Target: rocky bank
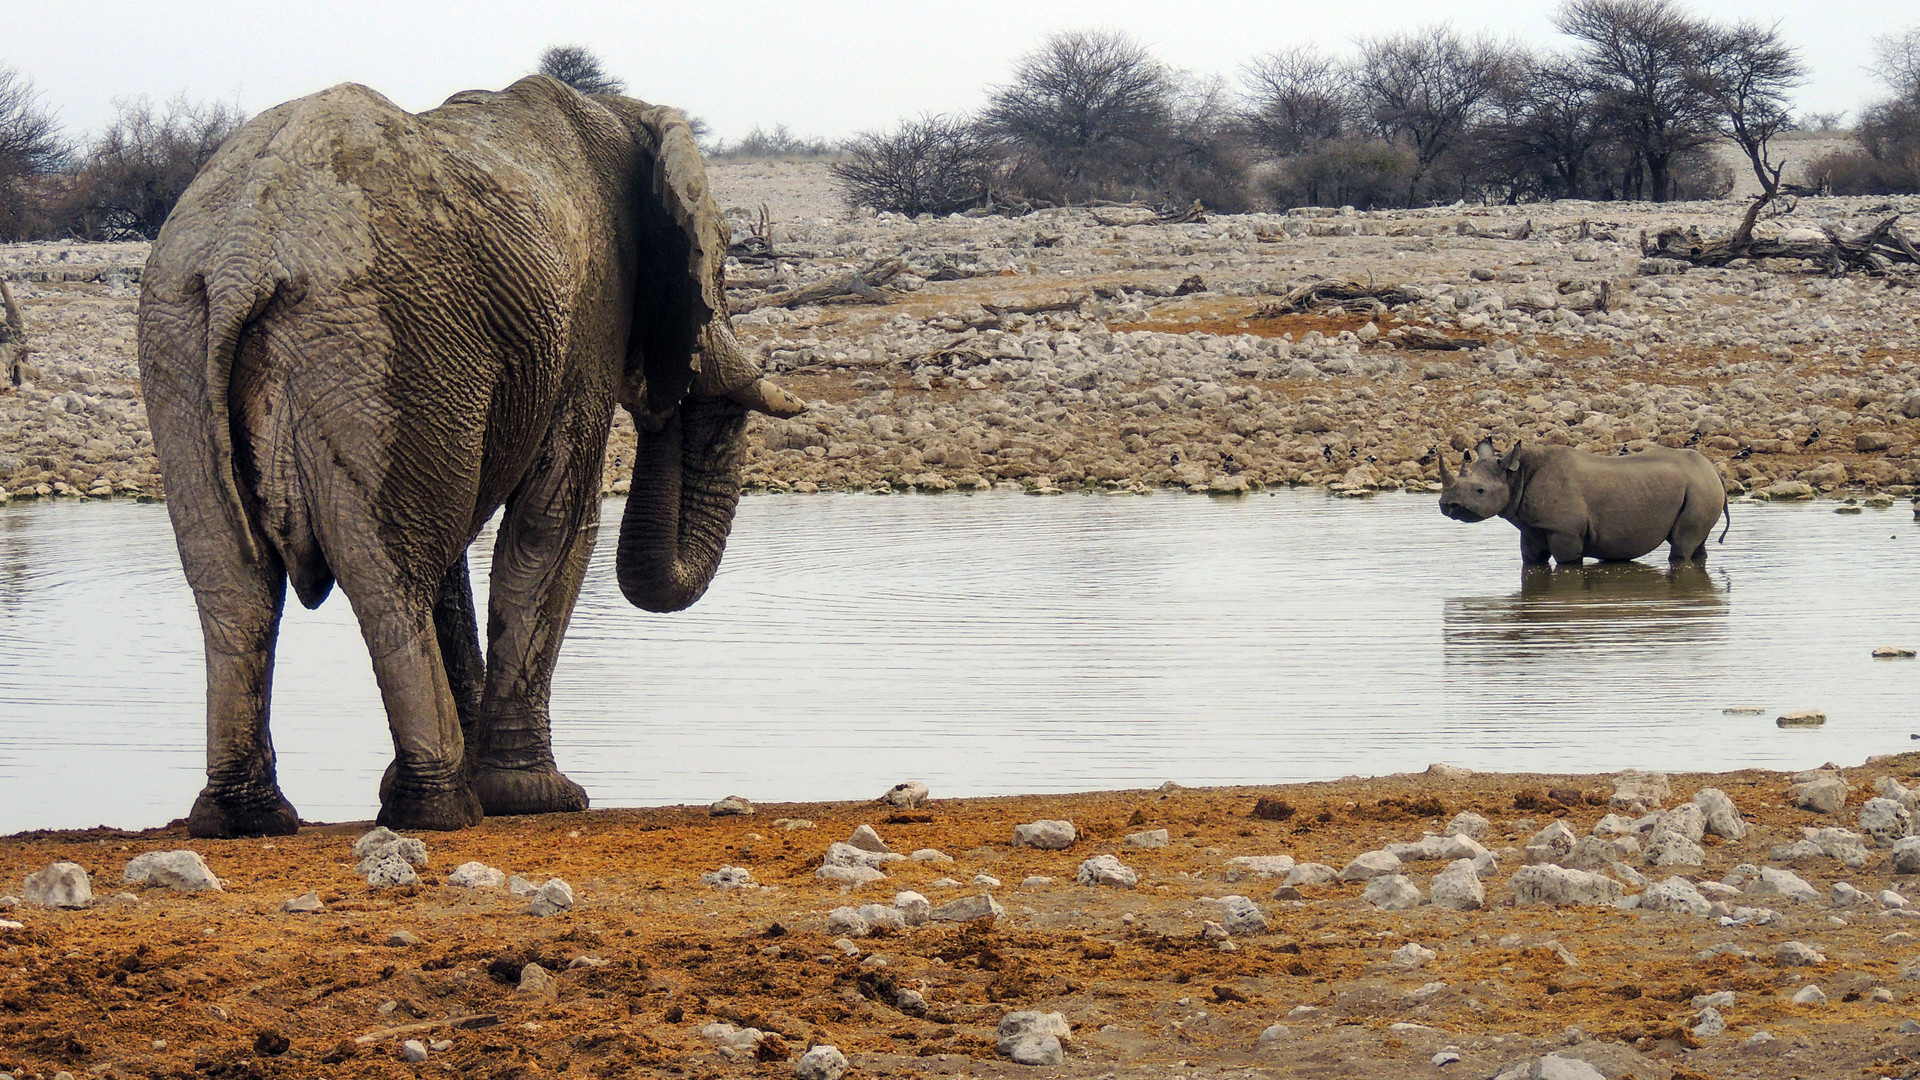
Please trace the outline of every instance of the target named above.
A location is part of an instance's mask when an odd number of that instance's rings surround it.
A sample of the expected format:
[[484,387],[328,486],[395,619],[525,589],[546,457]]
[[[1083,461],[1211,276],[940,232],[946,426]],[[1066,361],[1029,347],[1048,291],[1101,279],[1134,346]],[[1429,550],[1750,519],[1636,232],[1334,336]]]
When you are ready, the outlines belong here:
[[[1053,210],[1024,217],[909,218],[848,211],[819,163],[715,163],[712,181],[740,240],[758,227],[777,258],[732,262],[729,283],[737,306],[897,258],[884,302],[758,308],[736,316],[737,327],[813,410],[790,422],[754,420],[746,469],[749,488],[783,491],[1021,488],[1142,492],[1167,486],[1227,493],[1280,484],[1328,484],[1354,493],[1433,482],[1432,447],[1467,448],[1483,437],[1564,443],[1607,454],[1657,444],[1695,446],[1719,463],[1731,490],[1788,498],[1851,487],[1904,496],[1920,483],[1918,291],[1913,276],[1829,278],[1824,268],[1795,261],[1702,270],[1640,256],[1640,233],[1667,227],[1730,230],[1743,208],[1738,201],[1663,205],[1579,203],[1367,212],[1320,210],[1218,217],[1168,226],[1133,208]],[[0,485],[14,495],[160,494],[135,373],[133,330],[143,244],[0,246],[0,272],[14,278],[35,353],[30,386],[0,391]],[[1920,208],[1920,199],[1807,199],[1760,229],[1859,229],[1866,221]],[[1403,286],[1407,300],[1276,314],[1279,298],[1320,278]],[[633,437],[622,416],[607,455],[606,490],[623,491]],[[1436,352],[1411,346],[1435,336],[1485,341],[1481,348]]]

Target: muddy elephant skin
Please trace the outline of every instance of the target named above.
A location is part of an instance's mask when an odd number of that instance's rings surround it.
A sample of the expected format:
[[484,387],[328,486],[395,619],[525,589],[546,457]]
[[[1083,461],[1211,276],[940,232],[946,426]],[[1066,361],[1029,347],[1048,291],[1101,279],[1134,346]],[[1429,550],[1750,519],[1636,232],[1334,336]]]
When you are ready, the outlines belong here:
[[[749,408],[789,415],[801,407],[761,375],[727,328],[722,274],[728,235],[681,114],[612,95],[588,97],[539,76],[497,92],[466,92],[415,116],[361,85],[342,85],[262,113],[223,145],[179,202],[154,245],[142,279],[137,341],[144,393],[182,562],[202,619],[207,666],[208,780],[187,821],[196,837],[291,833],[299,819],[278,788],[267,717],[274,646],[287,583],[313,608],[339,583],[362,626],[394,740],[395,759],[380,787],[382,824],[446,830],[476,824],[482,815],[585,809],[587,794],[555,767],[547,714],[551,673],[598,529],[600,465],[615,403],[629,409],[642,436],[616,558],[622,591],[649,610],[676,610],[697,600],[717,569],[738,499],[741,438]],[[504,507],[491,569],[484,659],[471,598],[465,551],[484,522]]]
[[1658,447],[1627,455],[1600,457],[1562,446],[1523,447],[1518,443],[1503,457],[1484,439],[1455,476],[1441,454],[1442,492],[1439,507],[1447,517],[1474,523],[1498,515],[1520,529],[1523,564],[1577,565],[1584,559],[1614,561],[1636,559],[1667,542],[1670,562],[1705,562],[1708,536],[1728,509],[1723,481],[1710,460],[1696,451]]

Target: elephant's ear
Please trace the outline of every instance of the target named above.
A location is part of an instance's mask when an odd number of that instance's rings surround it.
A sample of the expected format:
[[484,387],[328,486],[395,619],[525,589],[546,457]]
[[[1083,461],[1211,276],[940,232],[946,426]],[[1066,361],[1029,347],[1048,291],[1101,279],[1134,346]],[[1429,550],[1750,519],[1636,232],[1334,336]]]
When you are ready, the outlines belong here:
[[[625,401],[661,419],[680,403],[698,374],[702,334],[716,317],[726,320],[724,269],[729,240],[727,224],[710,192],[704,166],[688,122],[677,109],[643,105],[636,113],[643,152],[650,156],[650,174],[636,177],[635,216],[639,249],[635,315]],[[644,377],[644,402],[632,384],[636,360]]]

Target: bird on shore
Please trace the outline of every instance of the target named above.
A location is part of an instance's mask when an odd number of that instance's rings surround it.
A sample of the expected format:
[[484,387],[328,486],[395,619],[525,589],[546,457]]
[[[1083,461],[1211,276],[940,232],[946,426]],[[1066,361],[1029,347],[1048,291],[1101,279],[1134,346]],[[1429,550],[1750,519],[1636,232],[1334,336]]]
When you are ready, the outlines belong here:
[[1357,448],[1349,446],[1348,457],[1351,460],[1357,457]]
[[1750,447],[1744,447],[1731,457],[1734,460],[1744,460],[1752,456],[1754,450]]
[[1620,456],[1628,455],[1629,451],[1627,444],[1623,444],[1619,447],[1618,454]]
[[1323,445],[1323,458],[1330,464],[1333,460],[1333,452],[1330,445]]
[[1684,444],[1685,447],[1693,447],[1699,444],[1701,437],[1698,432],[1694,432]]
[[1803,448],[1813,446],[1821,437],[1821,430],[1816,426],[1805,440],[1801,444]]
[[1437,452],[1437,448],[1430,447],[1428,451],[1421,457],[1417,460],[1416,464],[1423,465],[1429,464],[1436,458]]
[[1177,466],[1181,459],[1178,451],[1173,451],[1170,455],[1170,459],[1169,460],[1170,466]]

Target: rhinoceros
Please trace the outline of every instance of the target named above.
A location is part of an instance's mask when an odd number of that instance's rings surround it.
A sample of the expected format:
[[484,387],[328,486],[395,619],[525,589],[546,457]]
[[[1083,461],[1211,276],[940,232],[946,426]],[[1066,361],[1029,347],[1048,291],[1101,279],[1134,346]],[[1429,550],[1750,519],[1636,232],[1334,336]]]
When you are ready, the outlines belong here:
[[1502,457],[1489,439],[1481,441],[1456,477],[1440,454],[1441,513],[1458,521],[1477,522],[1499,515],[1520,529],[1523,564],[1544,565],[1550,557],[1559,565],[1577,565],[1586,557],[1606,561],[1632,560],[1668,542],[1670,562],[1704,562],[1712,526],[1728,513],[1724,484],[1712,462],[1697,451],[1659,447],[1621,456],[1596,456],[1563,446],[1513,447]]

